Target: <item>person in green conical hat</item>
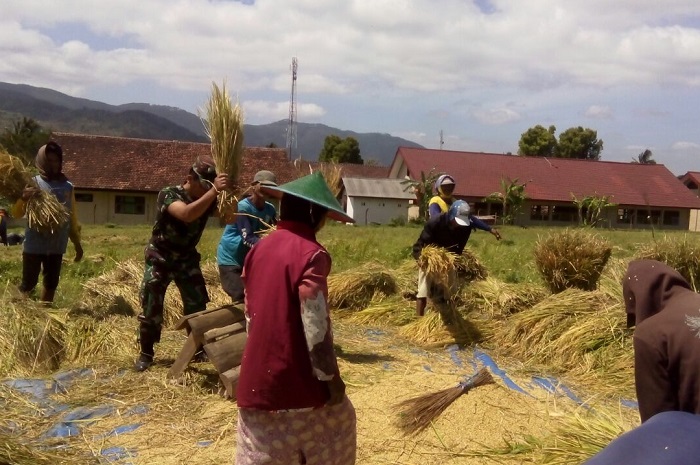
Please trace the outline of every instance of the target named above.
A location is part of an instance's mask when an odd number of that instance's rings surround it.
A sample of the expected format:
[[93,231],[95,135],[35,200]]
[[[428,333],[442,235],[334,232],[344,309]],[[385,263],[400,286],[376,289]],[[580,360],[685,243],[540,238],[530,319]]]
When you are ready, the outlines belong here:
[[[245,306],[248,319],[247,336],[236,395],[238,414],[236,465],[310,463],[322,463],[332,465],[353,465],[356,457],[356,419],[354,407],[345,394],[345,385],[341,377],[333,345],[333,336],[327,303],[328,297],[327,278],[331,269],[331,258],[328,252],[316,239],[316,233],[328,218],[352,222],[342,209],[319,172],[280,186],[260,186],[269,195],[280,199],[280,220],[275,231],[260,240],[248,253],[244,261]],[[310,431],[314,431],[314,441],[304,440]],[[295,447],[275,447],[281,442]]]

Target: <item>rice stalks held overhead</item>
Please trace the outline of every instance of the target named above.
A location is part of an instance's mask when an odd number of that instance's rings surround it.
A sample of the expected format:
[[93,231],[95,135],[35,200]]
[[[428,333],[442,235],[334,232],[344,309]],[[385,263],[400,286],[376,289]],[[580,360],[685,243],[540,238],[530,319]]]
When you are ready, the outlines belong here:
[[660,261],[666,264],[680,273],[688,282],[696,292],[700,291],[700,240],[692,237],[685,236],[681,239],[675,239],[668,237],[642,245],[634,257],[638,259],[648,259]]
[[[205,108],[205,117],[203,121],[206,132],[210,139],[212,156],[216,164],[217,172],[228,174],[229,180],[232,185],[237,184],[240,167],[244,149],[243,118],[243,111],[238,103],[233,104],[225,84],[220,88],[212,82],[212,91]],[[219,193],[218,202],[219,213],[222,218],[231,218],[237,211],[238,198],[230,191],[225,190]]]
[[346,308],[361,309],[367,306],[371,301],[380,302],[388,296],[394,295],[397,291],[396,283],[389,270],[379,263],[368,263],[360,267],[330,275],[328,279],[328,305],[333,308]]
[[464,381],[460,382],[457,386],[432,393],[426,394],[400,402],[397,406],[399,413],[398,426],[403,430],[404,434],[415,434],[422,431],[432,424],[439,416],[443,412],[458,398],[472,389],[481,386],[494,383],[494,380],[491,374],[486,368],[482,368],[474,375]]
[[320,171],[331,191],[336,198],[340,195],[342,187],[342,168],[336,163],[330,162],[332,163],[318,163],[316,170]]
[[569,288],[576,288],[590,291],[596,289],[599,278],[612,252],[612,248],[609,242],[598,235],[582,230],[567,229],[561,232],[552,233],[548,236],[536,242],[534,252],[536,266],[544,281],[553,293],[557,293]]

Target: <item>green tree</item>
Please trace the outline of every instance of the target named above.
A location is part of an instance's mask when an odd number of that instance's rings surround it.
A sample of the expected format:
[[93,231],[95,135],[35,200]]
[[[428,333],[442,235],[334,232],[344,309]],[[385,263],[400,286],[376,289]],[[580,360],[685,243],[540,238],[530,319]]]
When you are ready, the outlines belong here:
[[572,158],[594,160],[600,160],[600,153],[603,148],[603,141],[597,138],[597,131],[579,126],[570,128],[560,134],[556,157],[565,158]]
[[512,180],[501,178],[501,191],[492,193],[484,199],[487,202],[493,202],[500,203],[503,209],[502,220],[502,224],[512,224],[514,220],[520,213],[527,197],[525,191],[526,183],[520,184],[517,178]]
[[540,125],[537,125],[522,133],[518,146],[519,146],[518,154],[522,156],[536,156],[551,157],[555,156],[557,145],[557,140],[555,136],[556,128],[552,125],[547,129]]
[[596,227],[602,220],[602,214],[607,209],[617,205],[609,201],[609,196],[594,195],[586,196],[581,199],[577,199],[573,192],[571,195],[573,203],[577,207],[579,224],[585,226]]
[[358,141],[354,137],[349,137],[342,139],[336,135],[330,135],[325,138],[324,146],[319,155],[319,161],[330,163],[340,163],[363,164],[363,160],[360,155],[360,150]]
[[38,149],[49,141],[50,137],[50,132],[44,130],[37,122],[30,118],[23,117],[22,120],[14,121],[12,129],[5,129],[0,136],[0,146],[4,147],[7,152],[21,159],[28,164],[32,163]]
[[653,154],[651,150],[646,149],[638,155],[637,158],[633,158],[631,163],[636,164],[656,164],[656,162],[653,158]]

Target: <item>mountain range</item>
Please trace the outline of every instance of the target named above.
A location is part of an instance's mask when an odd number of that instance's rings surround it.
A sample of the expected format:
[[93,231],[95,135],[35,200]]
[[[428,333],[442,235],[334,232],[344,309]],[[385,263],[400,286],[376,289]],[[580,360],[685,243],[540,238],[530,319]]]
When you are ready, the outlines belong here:
[[[0,129],[11,128],[13,123],[25,117],[32,119],[50,131],[149,139],[209,142],[200,117],[177,107],[142,103],[132,103],[116,105],[70,96],[51,89],[0,82]],[[326,137],[334,134],[342,138],[353,137],[358,141],[362,158],[385,166],[391,163],[399,146],[423,148],[412,141],[382,133],[362,133],[330,127],[325,125],[297,122],[297,147],[293,149],[292,156],[312,160],[318,159]],[[252,147],[274,146],[285,147],[288,120],[261,125],[244,124],[245,145]]]

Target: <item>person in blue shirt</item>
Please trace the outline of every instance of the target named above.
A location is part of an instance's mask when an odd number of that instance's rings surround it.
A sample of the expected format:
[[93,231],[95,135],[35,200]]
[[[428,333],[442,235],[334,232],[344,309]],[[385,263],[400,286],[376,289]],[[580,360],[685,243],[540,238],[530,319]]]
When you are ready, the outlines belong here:
[[251,187],[252,194],[238,203],[238,210],[235,223],[226,225],[217,249],[217,260],[222,288],[231,297],[234,304],[242,303],[244,299],[244,286],[241,278],[244,260],[248,252],[260,239],[260,232],[267,230],[276,223],[276,210],[272,203],[266,201],[266,196],[260,191],[260,186],[277,186],[275,176],[271,171],[263,170],[255,174]]

